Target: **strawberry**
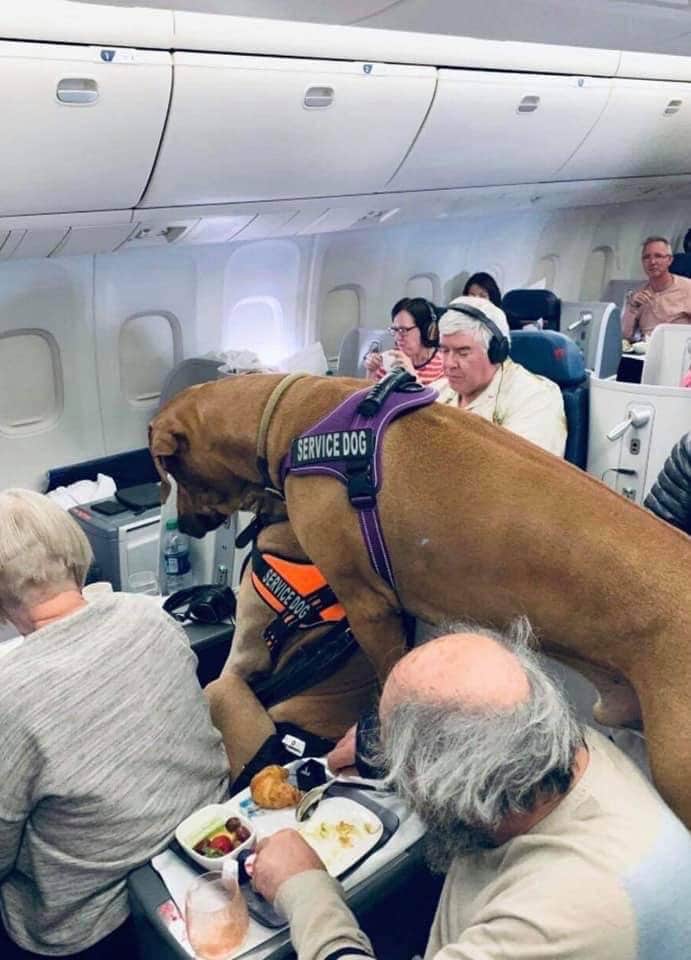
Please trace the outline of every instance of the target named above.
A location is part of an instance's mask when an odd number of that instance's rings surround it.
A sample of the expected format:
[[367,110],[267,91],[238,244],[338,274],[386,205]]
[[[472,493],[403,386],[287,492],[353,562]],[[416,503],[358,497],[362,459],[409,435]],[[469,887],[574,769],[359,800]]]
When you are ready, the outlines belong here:
[[230,853],[234,848],[233,841],[227,835],[219,835],[208,841],[207,846],[223,855]]

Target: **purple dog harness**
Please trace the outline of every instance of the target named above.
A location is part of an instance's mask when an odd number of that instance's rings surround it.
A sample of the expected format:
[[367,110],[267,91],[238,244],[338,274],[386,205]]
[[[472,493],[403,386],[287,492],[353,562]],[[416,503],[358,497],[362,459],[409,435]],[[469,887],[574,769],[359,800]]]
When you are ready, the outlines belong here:
[[375,387],[359,391],[350,396],[333,411],[294,441],[280,468],[281,487],[288,473],[299,475],[317,474],[334,477],[345,484],[350,502],[357,510],[364,541],[374,570],[395,591],[395,578],[381,527],[376,498],[382,483],[381,443],[385,430],[395,418],[432,403],[436,398],[436,392],[430,388],[424,388],[407,373],[399,372],[386,377]]

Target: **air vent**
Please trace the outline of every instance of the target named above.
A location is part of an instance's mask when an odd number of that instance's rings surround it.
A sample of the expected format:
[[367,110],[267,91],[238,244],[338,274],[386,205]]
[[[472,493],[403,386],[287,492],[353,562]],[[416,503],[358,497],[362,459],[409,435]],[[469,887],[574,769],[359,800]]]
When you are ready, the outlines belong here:
[[357,220],[355,224],[362,225],[370,225],[381,224],[389,220],[399,212],[400,208],[393,208],[388,210],[373,210],[368,212]]
[[679,99],[673,99],[668,102],[663,114],[665,116],[670,116],[674,115],[679,112],[683,104],[683,100]]
[[540,97],[536,95],[526,95],[521,100],[517,108],[518,114],[531,113],[537,110],[540,103]]
[[144,246],[173,244],[189,231],[190,223],[178,224],[141,226],[134,232],[127,242],[127,246],[131,244]]

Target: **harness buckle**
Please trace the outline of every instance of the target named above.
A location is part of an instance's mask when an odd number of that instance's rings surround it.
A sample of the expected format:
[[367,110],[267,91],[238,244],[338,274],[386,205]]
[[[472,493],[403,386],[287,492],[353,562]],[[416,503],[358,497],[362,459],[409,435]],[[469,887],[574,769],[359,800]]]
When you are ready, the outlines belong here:
[[376,489],[372,478],[371,461],[350,466],[347,471],[347,492],[350,503],[357,509],[370,509],[376,506]]

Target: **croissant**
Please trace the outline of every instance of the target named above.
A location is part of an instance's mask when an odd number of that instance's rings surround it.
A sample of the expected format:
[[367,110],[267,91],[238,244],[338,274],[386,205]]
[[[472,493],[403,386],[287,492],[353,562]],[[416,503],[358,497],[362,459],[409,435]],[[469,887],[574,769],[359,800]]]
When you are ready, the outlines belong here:
[[258,806],[269,809],[278,809],[295,806],[301,798],[301,791],[287,782],[288,771],[279,765],[271,765],[264,768],[251,779],[250,788],[252,799]]

